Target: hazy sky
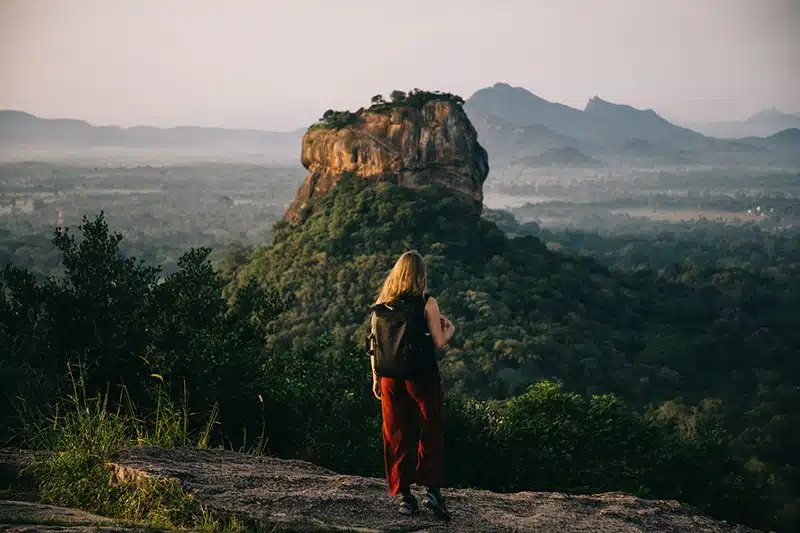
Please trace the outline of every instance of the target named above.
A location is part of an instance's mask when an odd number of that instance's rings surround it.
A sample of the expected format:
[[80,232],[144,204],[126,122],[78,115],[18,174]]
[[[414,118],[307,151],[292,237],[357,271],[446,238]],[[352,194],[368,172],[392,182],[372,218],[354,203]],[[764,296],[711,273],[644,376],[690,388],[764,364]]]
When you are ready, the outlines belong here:
[[209,125],[277,129],[304,127],[328,108],[355,108],[368,103],[370,96],[397,88],[440,89],[467,97],[479,88],[501,81],[524,87],[545,98],[582,108],[591,96],[655,110],[669,118],[687,120],[739,120],[760,109],[775,106],[784,111],[800,112],[800,0],[285,0],[0,0],[0,108],[20,109],[47,117],[78,117],[97,124]]

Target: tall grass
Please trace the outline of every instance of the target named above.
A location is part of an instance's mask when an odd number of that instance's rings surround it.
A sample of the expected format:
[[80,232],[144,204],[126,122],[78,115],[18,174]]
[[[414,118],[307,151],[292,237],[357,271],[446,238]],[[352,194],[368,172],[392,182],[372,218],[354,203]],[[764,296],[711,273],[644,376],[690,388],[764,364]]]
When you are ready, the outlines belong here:
[[240,531],[247,528],[232,515],[209,510],[182,489],[175,480],[148,478],[120,484],[113,481],[108,465],[114,453],[128,446],[207,447],[217,415],[216,405],[197,434],[191,434],[187,392],[184,383],[180,402],[176,404],[160,376],[154,375],[157,384],[151,389],[153,409],[148,415],[142,417],[125,387],[119,388],[119,398],[112,405],[110,393],[88,396],[82,375],[75,375],[72,366],[67,365],[72,391],[46,414],[24,405],[20,414],[24,425],[24,440],[28,448],[48,452],[34,467],[41,498],[50,503],[83,509],[110,517],[143,523],[160,528],[188,527],[203,531]]

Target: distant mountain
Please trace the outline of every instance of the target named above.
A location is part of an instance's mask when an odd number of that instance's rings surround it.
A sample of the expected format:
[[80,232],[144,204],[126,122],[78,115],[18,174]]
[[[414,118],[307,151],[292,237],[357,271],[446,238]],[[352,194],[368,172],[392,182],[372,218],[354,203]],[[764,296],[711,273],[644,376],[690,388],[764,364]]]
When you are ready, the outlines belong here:
[[606,144],[613,142],[624,143],[632,139],[644,139],[651,143],[671,145],[677,147],[693,146],[706,140],[703,135],[689,129],[675,125],[658,115],[653,109],[641,110],[628,105],[616,104],[603,100],[596,96],[589,100],[584,111],[585,117],[597,124],[603,135]]
[[602,162],[586,155],[574,147],[569,146],[567,147],[550,149],[538,155],[529,156],[523,157],[513,162],[528,167],[594,167],[603,166]]
[[235,129],[196,127],[191,126],[167,128],[140,126],[125,128],[114,126],[95,126],[84,121],[71,119],[44,119],[28,113],[12,110],[0,110],[0,146],[41,147],[45,148],[55,146],[80,148],[97,147],[146,148],[186,148],[207,149],[211,148],[228,149],[235,148],[256,151],[260,149],[274,153],[290,150],[299,157],[300,140],[304,132],[274,132],[251,129]]
[[583,111],[561,104],[550,102],[535,95],[526,89],[498,83],[490,87],[479,90],[466,101],[465,108],[473,122],[479,122],[481,118],[494,115],[519,126],[542,125],[558,134],[573,138],[593,145],[608,147],[617,147],[634,138],[662,144],[669,144],[675,147],[693,147],[705,140],[704,136],[691,130],[673,124],[659,116],[652,110],[641,110],[625,105],[614,104],[596,97],[591,99]]
[[495,116],[519,126],[542,125],[560,134],[568,136],[580,136],[587,123],[581,111],[562,104],[550,102],[535,95],[526,89],[519,87],[513,87],[504,83],[497,83],[491,87],[480,89],[467,100],[464,107],[473,123],[479,121],[481,117]]
[[793,143],[800,143],[800,128],[791,128],[779,132],[769,137],[769,139],[773,141]]
[[724,138],[767,137],[787,129],[800,128],[800,114],[793,114],[782,112],[773,108],[767,110],[763,110],[753,115],[744,121],[701,123],[685,124],[688,126],[707,135]]
[[778,132],[768,137],[750,137],[735,141],[763,148],[775,152],[780,151],[793,152],[797,153],[800,149],[800,128],[790,128]]
[[519,126],[495,115],[491,115],[473,120],[473,124],[478,133],[480,143],[489,153],[491,162],[503,164],[519,160],[528,157],[535,157],[548,151],[576,147],[584,148],[587,144],[570,137],[559,134],[543,125],[537,124],[526,126]]

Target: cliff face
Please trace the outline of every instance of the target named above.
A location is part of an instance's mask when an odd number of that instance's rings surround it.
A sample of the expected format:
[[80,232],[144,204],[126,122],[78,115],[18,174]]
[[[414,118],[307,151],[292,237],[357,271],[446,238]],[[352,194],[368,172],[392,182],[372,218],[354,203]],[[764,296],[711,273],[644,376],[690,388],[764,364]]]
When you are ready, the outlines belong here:
[[489,172],[487,153],[478,142],[475,129],[460,106],[448,101],[436,100],[426,103],[421,109],[399,107],[380,113],[361,111],[357,113],[353,124],[340,129],[312,128],[305,134],[302,143],[302,163],[309,173],[284,217],[288,221],[296,221],[304,207],[313,199],[327,194],[347,172],[373,182],[387,181],[412,188],[428,185],[437,185],[448,189],[480,209],[483,200],[482,185]]

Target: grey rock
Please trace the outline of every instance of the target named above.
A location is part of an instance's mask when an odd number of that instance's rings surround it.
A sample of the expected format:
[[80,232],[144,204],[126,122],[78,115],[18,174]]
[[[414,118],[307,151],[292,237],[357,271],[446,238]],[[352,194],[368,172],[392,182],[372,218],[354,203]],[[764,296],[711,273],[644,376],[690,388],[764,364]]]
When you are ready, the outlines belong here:
[[[500,494],[482,490],[457,489],[443,490],[454,518],[449,524],[440,522],[428,511],[409,519],[397,515],[396,505],[388,498],[384,480],[339,474],[306,462],[248,455],[218,450],[134,448],[125,450],[115,456],[111,465],[118,478],[135,481],[141,476],[173,477],[202,503],[213,509],[232,512],[244,520],[300,531],[328,531],[355,530],[365,532],[393,532],[406,531],[484,533],[579,533],[755,533],[754,529],[701,516],[690,508],[675,501],[647,500],[621,493],[576,496],[556,493],[529,492]],[[422,497],[421,488],[416,495]]]
[[119,524],[113,520],[84,511],[44,504],[27,502],[0,500],[0,532],[5,533],[49,532],[70,533],[110,533],[114,532],[135,533],[144,533],[151,530],[144,528]]

